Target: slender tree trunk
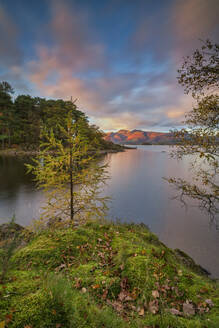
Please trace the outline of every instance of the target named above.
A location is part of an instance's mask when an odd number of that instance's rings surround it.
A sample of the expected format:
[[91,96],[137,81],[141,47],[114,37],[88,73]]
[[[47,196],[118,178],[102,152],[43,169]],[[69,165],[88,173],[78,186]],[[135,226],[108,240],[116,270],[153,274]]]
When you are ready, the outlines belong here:
[[72,222],[74,218],[74,207],[73,200],[74,202],[73,186],[73,166],[72,149],[72,144],[70,144],[70,217]]

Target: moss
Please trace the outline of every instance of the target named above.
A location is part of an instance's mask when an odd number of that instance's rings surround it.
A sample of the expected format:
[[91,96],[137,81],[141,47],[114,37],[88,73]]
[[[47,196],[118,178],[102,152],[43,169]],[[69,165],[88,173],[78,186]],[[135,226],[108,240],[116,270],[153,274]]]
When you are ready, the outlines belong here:
[[193,259],[181,250],[179,249],[175,249],[174,252],[176,256],[177,260],[178,260],[184,265],[194,272],[199,274],[208,276],[210,274],[207,270],[203,268],[199,265],[196,264]]
[[[6,320],[8,327],[23,327],[27,326],[38,327],[103,327],[129,327],[133,328],[150,326],[165,327],[219,327],[219,288],[217,283],[190,268],[186,263],[177,260],[175,252],[165,246],[144,226],[98,222],[90,222],[76,229],[49,229],[33,236],[27,245],[17,250],[12,259],[12,265],[5,284],[1,286],[0,320]],[[194,307],[197,313],[190,317],[172,315],[168,312],[171,307],[183,312],[183,303],[189,301]],[[150,302],[155,303],[157,308],[154,315],[150,310]],[[211,299],[214,305],[211,309],[205,301]],[[157,291],[159,296],[154,296]],[[198,307],[202,307],[201,313]]]

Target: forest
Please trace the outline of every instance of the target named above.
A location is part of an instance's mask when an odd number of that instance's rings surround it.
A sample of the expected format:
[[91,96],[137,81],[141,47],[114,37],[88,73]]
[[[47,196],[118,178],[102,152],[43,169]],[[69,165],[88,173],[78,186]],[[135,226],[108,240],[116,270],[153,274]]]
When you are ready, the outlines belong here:
[[86,138],[93,147],[103,150],[112,149],[120,149],[121,147],[103,139],[104,133],[95,125],[90,124],[88,118],[84,112],[80,111],[75,103],[71,101],[48,99],[38,97],[34,97],[30,95],[19,95],[14,98],[14,90],[8,82],[2,81],[0,84],[0,140],[2,149],[7,149],[13,147],[18,147],[27,150],[38,150],[43,130],[44,131],[49,131],[52,129],[56,137],[60,139],[60,128],[70,112],[72,113],[72,119],[76,122],[80,120],[83,126],[83,133]]

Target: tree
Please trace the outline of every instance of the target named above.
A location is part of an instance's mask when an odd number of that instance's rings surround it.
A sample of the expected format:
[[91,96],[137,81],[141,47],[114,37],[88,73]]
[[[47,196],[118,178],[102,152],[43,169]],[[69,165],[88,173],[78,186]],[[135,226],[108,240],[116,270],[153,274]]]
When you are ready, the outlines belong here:
[[9,140],[8,141],[8,145],[10,148],[11,142],[11,136],[14,123],[13,110],[13,105],[12,98],[11,96],[14,92],[11,86],[8,82],[2,81],[4,82],[0,82],[0,138],[2,141],[2,148],[6,147],[5,146],[5,139]]
[[38,150],[40,142],[41,131],[45,129],[52,129],[55,137],[59,139],[61,137],[60,132],[60,127],[70,111],[72,111],[74,118],[83,122],[83,133],[90,141],[90,147],[91,143],[95,147],[98,145],[102,150],[111,149],[121,149],[121,147],[103,139],[104,133],[99,130],[99,128],[94,125],[90,125],[87,118],[83,112],[77,109],[71,101],[65,101],[61,99],[54,100],[37,97],[33,97],[29,95],[18,95],[13,102],[12,95],[14,92],[9,83],[4,81],[0,83],[0,139],[2,142],[2,148],[5,148],[7,140],[7,147],[14,145],[18,145],[25,150],[30,149]]
[[184,123],[189,127],[174,132],[175,136],[179,141],[177,148],[172,155],[181,159],[183,156],[193,154],[192,170],[193,168],[193,179],[192,183],[180,178],[171,178],[167,180],[180,191],[180,198],[185,204],[185,197],[188,196],[194,199],[198,200],[200,208],[206,210],[217,227],[217,220],[219,197],[219,188],[218,181],[219,165],[218,161],[219,155],[219,97],[218,93],[219,87],[219,45],[207,40],[203,45],[200,50],[198,48],[192,55],[186,57],[182,66],[178,71],[178,81],[185,89],[186,94],[191,93],[196,102],[195,106],[187,113]]
[[38,106],[37,105],[37,98],[34,98],[28,95],[19,95],[14,102],[14,110],[17,124],[14,133],[14,141],[19,144],[26,148],[29,146],[33,147],[37,147],[39,143],[40,130],[41,126],[41,114]]
[[38,158],[34,160],[35,165],[27,165],[28,169],[34,173],[38,186],[46,192],[47,198],[47,203],[43,210],[43,218],[71,219],[71,222],[79,221],[89,217],[99,217],[103,215],[107,209],[106,202],[108,198],[101,196],[102,187],[107,178],[106,170],[106,166],[98,163],[94,153],[94,149],[91,145],[90,139],[86,138],[87,124],[86,117],[75,116],[76,110],[76,106],[71,103],[72,109],[68,113],[67,117],[63,119],[62,125],[56,125],[56,136],[53,129],[45,129],[41,136],[43,141],[40,145],[41,152]]

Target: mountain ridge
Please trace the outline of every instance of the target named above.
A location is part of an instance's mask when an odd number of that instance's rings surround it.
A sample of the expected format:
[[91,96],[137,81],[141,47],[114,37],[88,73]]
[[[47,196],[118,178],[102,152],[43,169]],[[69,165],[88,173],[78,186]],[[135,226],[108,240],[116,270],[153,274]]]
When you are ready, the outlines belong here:
[[176,140],[173,134],[174,133],[168,132],[169,133],[163,132],[146,131],[138,129],[131,130],[121,129],[116,132],[109,132],[105,134],[105,140],[112,141],[113,143],[120,144],[134,144],[132,145],[141,144],[172,144],[176,143]]

